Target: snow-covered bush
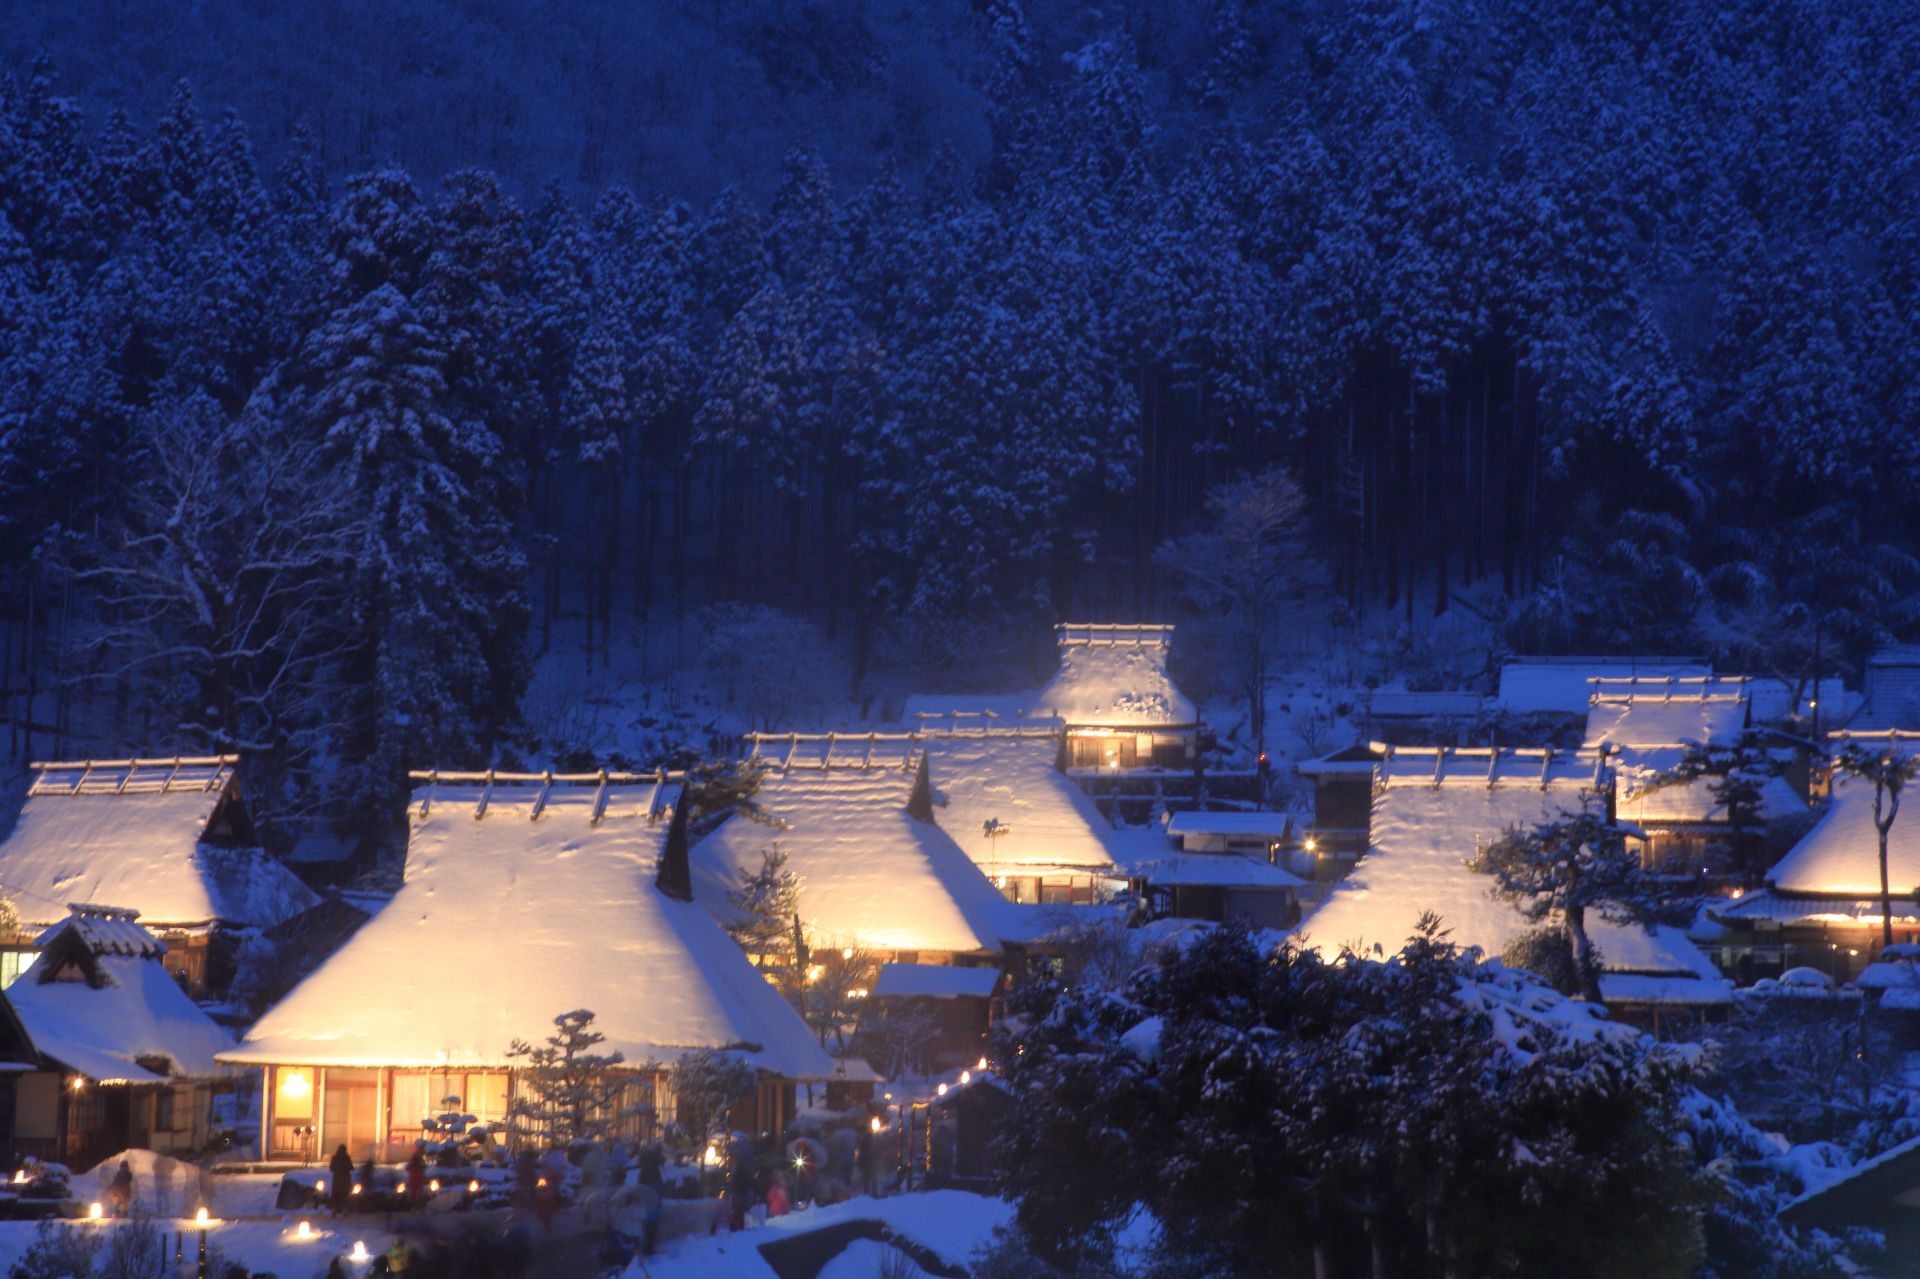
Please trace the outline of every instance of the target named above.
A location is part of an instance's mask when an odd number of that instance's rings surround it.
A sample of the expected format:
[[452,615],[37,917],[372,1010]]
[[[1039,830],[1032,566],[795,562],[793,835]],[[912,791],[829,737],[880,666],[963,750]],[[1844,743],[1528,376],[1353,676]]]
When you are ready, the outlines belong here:
[[[1214,1259],[1230,1274],[1333,1272],[1689,1276],[1703,1263],[1728,1182],[1682,1134],[1701,1099],[1692,1086],[1698,1053],[1655,1041],[1512,970],[1459,954],[1429,923],[1396,957],[1379,962],[1279,948],[1263,955],[1246,932],[1220,928],[1136,974],[1123,992],[1073,991],[1040,982],[1023,995],[1024,1028],[997,1049],[1021,1119],[1003,1129],[997,1167],[1028,1247],[1067,1273],[1106,1257],[1116,1228],[1138,1204],[1158,1218],[1169,1254]],[[1763,1187],[1752,1210],[1779,1205]]]

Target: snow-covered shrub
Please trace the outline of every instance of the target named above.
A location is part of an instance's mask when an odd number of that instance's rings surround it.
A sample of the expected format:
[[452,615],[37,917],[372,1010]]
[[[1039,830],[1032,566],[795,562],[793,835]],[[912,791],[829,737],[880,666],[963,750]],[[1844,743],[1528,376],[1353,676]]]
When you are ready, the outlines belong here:
[[668,1078],[675,1105],[674,1137],[684,1150],[699,1151],[729,1131],[732,1113],[752,1100],[757,1079],[751,1066],[727,1052],[704,1049],[688,1053],[668,1069]]
[[[1281,948],[1263,955],[1244,931],[1220,928],[1140,971],[1122,992],[1070,992],[1038,982],[1024,996],[1015,1034],[997,1048],[1021,1118],[1002,1130],[998,1177],[1033,1250],[1068,1268],[1108,1255],[1113,1233],[1138,1203],[1160,1220],[1170,1253],[1219,1255],[1232,1274],[1346,1272],[1688,1276],[1704,1257],[1703,1212],[1717,1187],[1679,1139],[1695,1054],[1654,1041],[1501,965],[1477,963],[1437,937],[1437,922],[1386,963]],[[1149,1048],[1138,1032],[1159,1019]]]
[[90,1275],[103,1243],[102,1232],[51,1220],[42,1220],[36,1228],[34,1240],[9,1270],[9,1279],[74,1279]]

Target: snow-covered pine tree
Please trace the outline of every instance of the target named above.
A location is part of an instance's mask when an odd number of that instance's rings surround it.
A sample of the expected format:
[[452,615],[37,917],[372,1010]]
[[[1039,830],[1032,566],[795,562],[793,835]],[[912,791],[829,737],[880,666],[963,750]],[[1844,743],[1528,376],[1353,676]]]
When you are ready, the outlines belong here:
[[1585,999],[1599,1001],[1599,960],[1586,928],[1589,911],[1610,922],[1648,927],[1690,913],[1691,901],[1675,898],[1673,887],[1642,868],[1639,857],[1626,846],[1626,830],[1605,810],[1603,798],[1591,795],[1582,810],[1526,827],[1513,827],[1479,851],[1470,864],[1473,869],[1494,879],[1489,893],[1513,904],[1521,914],[1536,922],[1558,920],[1567,940],[1572,965]]
[[[1846,741],[1833,757],[1832,765],[1835,770],[1873,788],[1873,822],[1876,830],[1883,946],[1893,944],[1892,900],[1889,873],[1889,834],[1898,817],[1905,786],[1920,775],[1920,753],[1902,747],[1897,737],[1892,737],[1883,745],[1859,741]],[[1911,886],[1901,885],[1903,896],[1911,891]]]
[[658,1070],[650,1064],[628,1065],[622,1053],[598,1053],[593,1051],[606,1037],[592,1027],[595,1014],[582,1008],[554,1017],[555,1032],[538,1046],[515,1039],[506,1056],[515,1061],[519,1086],[509,1108],[508,1128],[515,1143],[532,1142],[566,1151],[575,1142],[604,1140],[625,1116],[620,1102],[630,1080]]
[[725,925],[730,935],[761,968],[779,968],[792,964],[791,928],[798,911],[802,881],[798,873],[787,869],[788,858],[775,841],[763,851],[761,866],[728,893],[738,917]]

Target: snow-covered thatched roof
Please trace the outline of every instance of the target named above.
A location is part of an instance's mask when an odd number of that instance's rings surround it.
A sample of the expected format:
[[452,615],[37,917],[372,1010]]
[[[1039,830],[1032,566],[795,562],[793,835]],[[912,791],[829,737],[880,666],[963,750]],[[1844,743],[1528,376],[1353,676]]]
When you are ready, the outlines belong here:
[[137,922],[137,911],[75,904],[69,917],[38,938],[45,957],[3,993],[36,1052],[97,1083],[157,1083],[172,1077],[206,1077],[220,1073],[214,1055],[231,1045],[231,1038],[190,1000],[161,962],[166,948]]
[[1703,677],[1711,674],[1710,665],[1695,658],[1659,657],[1637,659],[1606,657],[1511,658],[1501,669],[1496,702],[1500,708],[1512,714],[1553,713],[1583,715],[1588,711],[1590,692],[1589,681],[1596,678],[1666,677]]
[[[1878,836],[1873,817],[1874,785],[1841,772],[1835,778],[1827,811],[1805,836],[1767,873],[1766,880],[1776,894],[1874,898],[1879,892]],[[1920,886],[1920,824],[1905,805],[1889,831],[1889,881],[1893,897],[1911,900]]]
[[62,920],[69,901],[110,901],[138,909],[147,926],[197,928],[217,922],[268,927],[312,906],[317,899],[289,870],[257,847],[235,780],[236,756],[191,759],[147,759],[34,764],[35,777],[15,827],[0,849],[0,891],[13,899],[24,922],[42,927]]
[[743,1045],[742,1056],[764,1070],[795,1078],[827,1078],[834,1067],[801,1020],[697,903],[669,898],[655,883],[668,848],[669,810],[679,799],[672,778],[627,776],[565,778],[444,775],[421,786],[413,795],[404,886],[383,909],[257,1024],[226,1060],[349,1066],[504,1066],[512,1040],[543,1041],[559,1013],[591,1009],[606,1051],[620,1051],[631,1064],[673,1060],[688,1050]]
[[[1477,851],[1512,827],[1538,823],[1578,810],[1604,782],[1604,759],[1597,752],[1496,749],[1391,748],[1380,763],[1372,813],[1370,847],[1351,872],[1295,930],[1296,937],[1327,955],[1347,946],[1359,953],[1393,954],[1404,945],[1424,911],[1438,914],[1452,941],[1496,957],[1533,926],[1515,907],[1492,896],[1492,880],[1466,865]],[[1682,1002],[1722,1002],[1728,996],[1715,970],[1679,928],[1618,926],[1590,916],[1588,927],[1603,963],[1602,990],[1611,999],[1672,1002],[1676,993],[1658,984],[1617,981],[1622,973],[1708,982]]]
[[1072,726],[1125,728],[1192,725],[1199,719],[1196,707],[1173,683],[1166,667],[1174,627],[1155,625],[1064,624],[1058,628],[1060,669],[1039,694],[1030,715],[1055,717]]
[[[949,952],[997,951],[1005,940],[1023,938],[1032,931],[955,842],[933,821],[930,788],[915,797],[923,783],[919,744],[907,734],[897,740],[803,736],[780,757],[781,737],[766,738],[759,755],[764,767],[755,799],[763,820],[736,814],[693,849],[694,882],[697,898],[723,920],[737,913],[729,894],[763,867],[765,851],[776,848],[787,856],[787,869],[800,877],[799,909],[811,943],[880,949]],[[908,812],[924,801],[923,818]]]
[[1169,851],[1159,857],[1136,860],[1128,867],[1128,875],[1162,887],[1190,886],[1282,891],[1306,887],[1306,881],[1283,868],[1231,853],[1189,853]]
[[1744,680],[1733,678],[1658,678],[1592,679],[1585,740],[1587,746],[1607,745],[1624,750],[1670,748],[1687,744],[1726,744],[1737,740],[1748,719],[1748,704]]
[[[1049,869],[1099,873],[1113,869],[1112,826],[1083,791],[1058,769],[1060,745],[1058,735],[1044,729],[973,728],[921,734],[921,745],[929,759],[936,822],[987,875],[1028,873]],[[998,834],[987,834],[987,823],[995,821]]]

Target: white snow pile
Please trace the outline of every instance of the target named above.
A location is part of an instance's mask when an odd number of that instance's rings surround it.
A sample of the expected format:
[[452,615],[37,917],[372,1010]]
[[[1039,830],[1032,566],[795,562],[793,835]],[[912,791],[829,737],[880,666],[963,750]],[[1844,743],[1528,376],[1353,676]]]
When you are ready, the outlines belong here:
[[[1511,904],[1493,896],[1491,878],[1473,872],[1467,864],[1477,851],[1509,829],[1544,822],[1577,810],[1595,784],[1601,757],[1591,752],[1400,748],[1381,763],[1371,822],[1371,846],[1352,871],[1294,931],[1294,939],[1330,958],[1344,948],[1361,955],[1391,955],[1401,948],[1425,911],[1438,914],[1451,942],[1496,957],[1534,926]],[[1601,957],[1603,997],[1634,1002],[1717,1004],[1730,1000],[1729,986],[1680,928],[1662,925],[1649,930],[1590,917],[1588,928]]]
[[763,867],[765,852],[777,849],[800,880],[799,907],[812,943],[886,951],[992,952],[1031,933],[1038,922],[1021,917],[944,830],[907,812],[917,778],[913,768],[892,764],[768,768],[755,798],[765,821],[741,813],[732,817],[693,849],[694,892],[719,919],[730,919],[738,912],[730,894]]
[[217,847],[207,841],[211,821],[234,788],[234,762],[224,757],[178,764],[166,759],[112,765],[62,764],[46,766],[37,777],[11,834],[0,847],[0,877],[26,923],[45,927],[61,920],[72,902],[107,902],[139,910],[149,926],[201,927],[217,921],[266,928],[311,907],[318,899],[285,867],[257,847]]
[[[848,1222],[875,1221],[895,1235],[931,1252],[949,1267],[964,1267],[975,1252],[991,1242],[994,1230],[1011,1222],[1012,1206],[1001,1200],[953,1189],[875,1199],[860,1197],[836,1205],[791,1213],[737,1234],[699,1235],[666,1240],[660,1254],[623,1272],[630,1279],[776,1279],[776,1273],[759,1250],[759,1246]],[[832,1266],[852,1256],[851,1264],[883,1258],[892,1246],[865,1240],[874,1247],[857,1249],[858,1240],[827,1265]],[[870,1267],[852,1272],[861,1279],[871,1279],[877,1272]]]
[[690,1050],[748,1043],[747,1061],[788,1078],[830,1078],[834,1065],[797,1015],[696,903],[671,900],[653,884],[669,823],[662,808],[678,797],[649,783],[609,787],[603,817],[594,821],[595,786],[555,786],[536,820],[538,785],[494,785],[483,817],[475,817],[483,787],[442,785],[414,792],[404,886],[348,943],[261,1020],[226,1060],[350,1066],[504,1066],[513,1039],[538,1043],[551,1033],[554,1016],[573,1009],[592,1009],[607,1052],[620,1051],[631,1063],[672,1060]]

